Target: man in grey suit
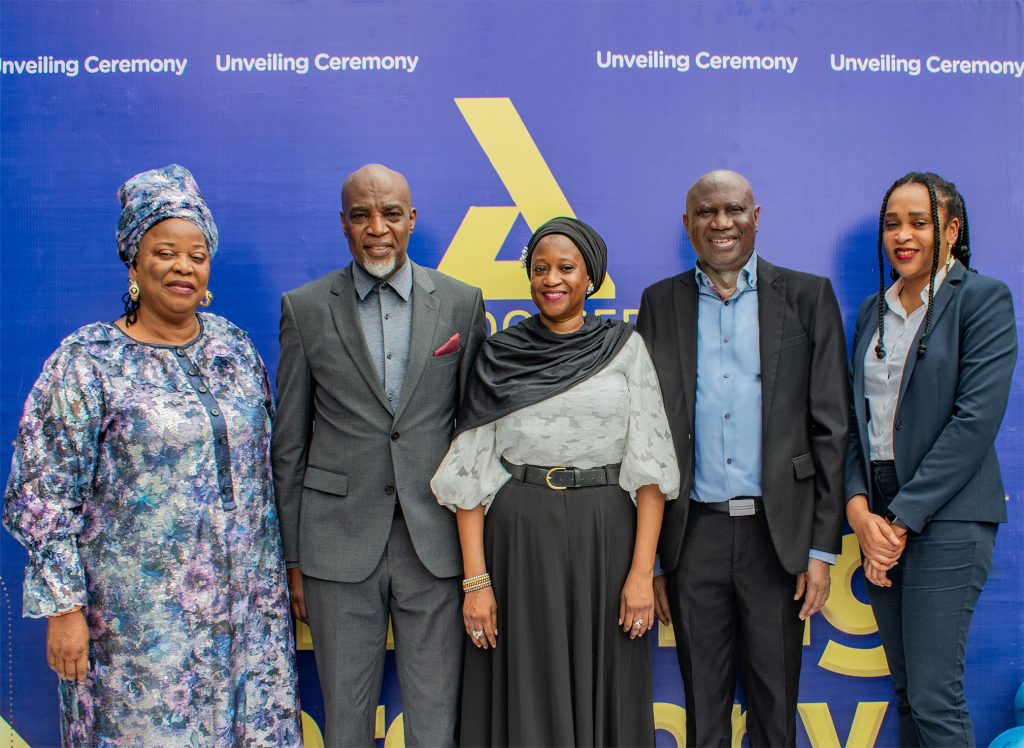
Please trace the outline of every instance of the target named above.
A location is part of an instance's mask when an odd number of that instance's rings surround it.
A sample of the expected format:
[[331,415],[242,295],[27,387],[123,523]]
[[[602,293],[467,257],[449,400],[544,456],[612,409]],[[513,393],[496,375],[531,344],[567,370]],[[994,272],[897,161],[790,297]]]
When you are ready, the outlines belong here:
[[660,562],[667,575],[655,579],[656,610],[663,623],[674,620],[685,693],[687,745],[727,746],[732,744],[731,714],[738,670],[748,706],[747,727],[751,746],[794,746],[803,621],[821,607],[829,593],[829,567],[839,550],[843,503],[842,470],[847,438],[848,411],[844,332],[837,302],[828,279],[775,266],[756,255],[755,241],[760,211],[748,180],[734,172],[721,170],[705,174],[688,190],[684,222],[698,261],[695,269],[656,283],[644,292],[637,322],[658,372],[682,477],[681,500],[667,505],[659,543]]
[[407,245],[417,217],[404,176],[376,163],[353,172],[343,185],[341,222],[354,263],[283,295],[277,380],[278,406],[272,445],[274,480],[294,615],[310,625],[326,714],[326,741],[329,746],[374,745],[375,710],[380,695],[389,613],[392,619],[407,745],[453,746],[455,742],[463,641],[460,578],[462,570],[455,516],[436,502],[428,482],[450,444],[457,408],[472,361],[486,333],[481,291],[407,260]]

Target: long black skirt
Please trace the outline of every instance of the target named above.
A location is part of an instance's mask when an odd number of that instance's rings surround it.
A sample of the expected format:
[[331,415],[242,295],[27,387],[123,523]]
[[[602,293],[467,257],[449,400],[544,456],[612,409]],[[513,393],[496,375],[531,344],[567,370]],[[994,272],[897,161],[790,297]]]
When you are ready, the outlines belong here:
[[621,590],[630,567],[635,540],[636,510],[627,493],[617,486],[557,491],[512,480],[500,490],[486,516],[484,534],[485,553],[498,608],[498,648],[481,650],[466,640],[461,720],[462,746],[654,746],[650,642],[647,636],[633,640],[617,624]]

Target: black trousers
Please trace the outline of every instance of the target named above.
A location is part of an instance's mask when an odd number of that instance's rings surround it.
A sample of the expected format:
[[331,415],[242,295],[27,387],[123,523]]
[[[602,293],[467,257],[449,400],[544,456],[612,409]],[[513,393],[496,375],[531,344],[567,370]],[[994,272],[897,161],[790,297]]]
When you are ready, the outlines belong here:
[[[975,737],[963,690],[963,675],[968,631],[975,606],[990,569],[997,524],[992,523],[932,520],[920,534],[911,533],[899,564],[887,573],[893,586],[886,588],[867,583],[867,589],[893,680],[900,723],[901,746],[975,746]],[[872,465],[877,496],[883,510],[900,489],[892,462]]]
[[777,557],[763,511],[748,517],[733,517],[691,504],[680,562],[667,576],[669,599],[677,640],[677,654],[683,679],[686,704],[687,746],[732,746],[731,715],[739,673],[748,707],[747,729],[750,746],[795,746],[797,703],[804,623],[798,618],[802,601],[794,601],[796,578],[785,571]]

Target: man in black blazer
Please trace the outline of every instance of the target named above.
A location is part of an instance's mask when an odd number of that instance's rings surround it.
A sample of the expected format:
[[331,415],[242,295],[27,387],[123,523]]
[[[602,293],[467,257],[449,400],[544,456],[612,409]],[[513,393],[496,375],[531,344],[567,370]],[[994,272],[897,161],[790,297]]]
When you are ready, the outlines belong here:
[[836,299],[828,279],[777,267],[756,256],[754,246],[760,210],[748,181],[733,171],[713,171],[701,177],[688,191],[684,223],[698,260],[695,269],[657,283],[644,291],[637,322],[658,371],[682,475],[682,499],[667,506],[658,549],[665,575],[654,580],[659,619],[675,624],[687,709],[687,745],[731,746],[731,716],[738,668],[747,702],[747,728],[751,746],[794,746],[803,622],[823,605],[829,590],[829,566],[841,548],[842,470],[849,427],[844,333]]

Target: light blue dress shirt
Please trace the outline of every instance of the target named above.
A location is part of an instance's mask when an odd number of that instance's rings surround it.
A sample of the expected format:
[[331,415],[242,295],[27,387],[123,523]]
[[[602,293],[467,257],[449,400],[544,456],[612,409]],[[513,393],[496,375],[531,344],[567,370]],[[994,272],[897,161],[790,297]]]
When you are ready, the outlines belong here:
[[742,496],[761,496],[761,372],[759,343],[756,252],[740,271],[735,292],[731,298],[723,299],[709,277],[697,266],[696,271],[698,290],[697,371],[695,417],[695,475],[690,498],[705,502],[718,502]]
[[[697,265],[696,276],[698,287],[697,371],[695,417],[695,472],[691,498],[700,502],[717,502],[744,496],[761,496],[761,432],[761,373],[757,279],[757,254],[753,253],[739,273],[735,294],[724,300],[709,277]],[[836,555],[811,549],[808,556],[834,565]]]

